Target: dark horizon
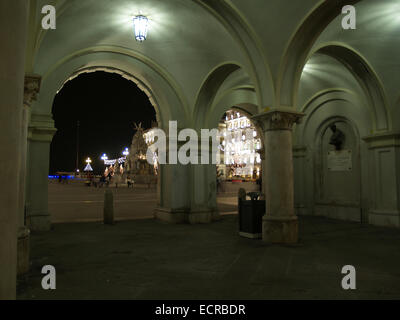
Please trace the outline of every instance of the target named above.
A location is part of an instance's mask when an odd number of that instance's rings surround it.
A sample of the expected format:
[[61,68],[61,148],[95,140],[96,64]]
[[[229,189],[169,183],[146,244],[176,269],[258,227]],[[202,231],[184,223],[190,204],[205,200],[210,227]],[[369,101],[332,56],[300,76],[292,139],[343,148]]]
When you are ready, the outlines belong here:
[[92,160],[92,166],[95,173],[103,172],[104,166],[100,157],[105,152],[110,159],[120,158],[125,147],[130,147],[131,141],[135,132],[133,124],[141,122],[144,128],[151,128],[152,122],[156,120],[155,111],[146,94],[142,91],[132,82],[118,75],[104,72],[94,72],[96,73],[83,74],[68,82],[56,96],[53,105],[53,117],[55,121],[55,126],[58,130],[53,139],[50,150],[50,164],[49,173],[54,174],[58,172],[75,172],[76,164],[77,124],[78,120],[80,124],[79,135],[79,168],[81,172],[86,165],[85,161],[89,156]]

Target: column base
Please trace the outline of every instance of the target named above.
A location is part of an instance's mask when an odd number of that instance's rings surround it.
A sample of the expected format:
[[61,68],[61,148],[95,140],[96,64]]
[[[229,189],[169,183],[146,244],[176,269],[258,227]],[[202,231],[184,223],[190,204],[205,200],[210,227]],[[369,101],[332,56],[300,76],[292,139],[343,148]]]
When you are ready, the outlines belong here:
[[161,221],[174,224],[184,223],[193,224],[206,224],[210,223],[214,221],[220,220],[220,215],[218,211],[204,211],[188,212],[185,210],[175,210],[160,208],[156,208],[154,214],[155,218]]
[[35,232],[50,231],[51,229],[51,224],[50,215],[46,214],[47,215],[34,215],[29,216],[27,223],[27,224],[31,231]]
[[155,219],[165,222],[169,223],[174,224],[184,223],[185,210],[175,210],[160,208],[156,208],[154,212],[154,215]]
[[286,217],[281,217],[263,216],[263,232],[262,237],[264,242],[276,244],[294,244],[298,242],[298,219],[296,216]]
[[29,272],[30,266],[30,259],[29,261],[30,253],[30,247],[29,243],[30,237],[30,230],[24,226],[25,227],[21,227],[18,231],[18,238],[17,261],[17,275],[20,276],[25,274]]

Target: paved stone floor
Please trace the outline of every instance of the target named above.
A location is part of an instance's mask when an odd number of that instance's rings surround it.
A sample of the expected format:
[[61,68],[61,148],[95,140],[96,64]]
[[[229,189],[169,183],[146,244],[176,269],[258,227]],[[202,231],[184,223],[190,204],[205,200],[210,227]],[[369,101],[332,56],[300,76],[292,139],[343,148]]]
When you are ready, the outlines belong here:
[[[400,230],[369,226],[315,217],[300,217],[300,243],[294,246],[266,245],[262,241],[242,238],[237,235],[237,215],[224,215],[220,221],[207,225],[171,225],[162,223],[151,218],[140,218],[143,201],[133,202],[128,205],[139,213],[136,220],[120,221],[113,226],[105,226],[99,222],[55,224],[52,232],[35,234],[31,238],[32,267],[30,273],[19,284],[18,299],[400,299]],[[357,290],[349,292],[341,289],[341,267],[351,264],[357,268]],[[41,290],[41,268],[45,265],[55,265],[57,272],[57,288],[54,292]],[[226,204],[226,213],[231,208]],[[49,201],[56,201],[51,196]]]

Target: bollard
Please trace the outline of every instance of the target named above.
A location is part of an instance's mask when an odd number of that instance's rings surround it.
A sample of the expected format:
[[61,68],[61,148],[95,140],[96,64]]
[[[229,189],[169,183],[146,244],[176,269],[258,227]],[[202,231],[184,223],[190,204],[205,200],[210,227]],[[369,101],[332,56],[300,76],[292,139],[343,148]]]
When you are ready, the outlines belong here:
[[115,224],[114,223],[114,211],[113,192],[109,189],[108,188],[105,192],[104,197],[104,224],[111,225]]

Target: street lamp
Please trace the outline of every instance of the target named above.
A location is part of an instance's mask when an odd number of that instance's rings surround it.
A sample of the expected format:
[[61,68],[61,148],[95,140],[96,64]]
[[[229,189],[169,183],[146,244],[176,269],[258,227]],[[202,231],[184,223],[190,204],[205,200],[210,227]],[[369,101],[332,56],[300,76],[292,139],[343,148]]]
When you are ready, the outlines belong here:
[[106,160],[108,160],[108,158],[106,154],[102,154],[104,155],[101,157],[101,161],[102,159],[105,163]]
[[122,154],[126,157],[129,155],[129,151],[128,148],[125,148],[125,149]]
[[92,161],[89,156],[86,161],[86,162],[88,165],[93,162]]
[[134,20],[134,26],[135,38],[138,42],[142,42],[146,40],[147,36],[148,28],[148,18],[142,15],[137,15],[139,16],[134,17],[133,22]]

